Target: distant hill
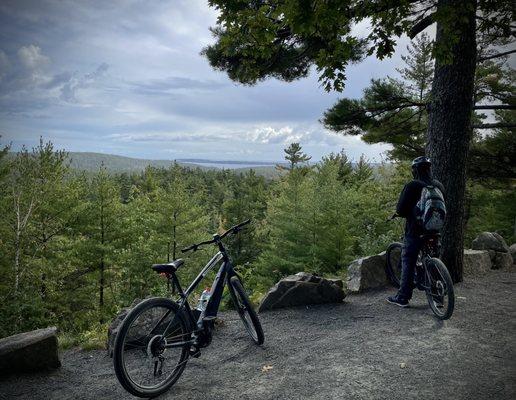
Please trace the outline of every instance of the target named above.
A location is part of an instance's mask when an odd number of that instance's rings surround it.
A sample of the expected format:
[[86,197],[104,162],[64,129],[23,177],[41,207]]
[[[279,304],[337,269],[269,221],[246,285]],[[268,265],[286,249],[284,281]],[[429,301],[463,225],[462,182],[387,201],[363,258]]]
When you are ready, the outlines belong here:
[[113,172],[136,172],[143,171],[147,166],[162,167],[166,168],[174,164],[174,160],[160,160],[140,159],[108,154],[89,152],[69,152],[68,155],[71,167],[78,170],[91,171],[89,172],[98,170],[101,165],[104,165],[107,170]]
[[207,170],[222,169],[220,168],[230,169],[243,173],[251,169],[255,170],[257,174],[270,178],[278,177],[280,173],[276,169],[274,163],[270,162],[223,161],[199,159],[161,160],[141,159],[102,153],[86,152],[69,152],[68,157],[72,168],[78,170],[92,172],[97,171],[102,164],[109,172],[138,172],[142,171],[148,166],[168,168],[176,162],[183,167],[196,168]]

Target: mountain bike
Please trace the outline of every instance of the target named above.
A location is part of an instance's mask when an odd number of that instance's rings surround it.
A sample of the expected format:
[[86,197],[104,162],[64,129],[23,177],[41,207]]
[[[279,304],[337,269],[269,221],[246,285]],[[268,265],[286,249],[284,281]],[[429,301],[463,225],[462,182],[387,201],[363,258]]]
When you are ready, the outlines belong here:
[[[227,285],[229,293],[246,330],[256,344],[261,345],[264,341],[264,334],[259,320],[244,289],[240,278],[235,271],[222,240],[228,235],[237,233],[251,221],[248,220],[232,227],[221,235],[215,234],[212,239],[183,248],[181,252],[196,251],[205,245],[215,244],[219,251],[214,255],[184,292],[175,272],[185,263],[180,258],[170,263],[153,265],[151,269],[167,278],[173,289],[177,291],[179,298],[175,301],[168,298],[150,298],[140,303],[130,311],[122,323],[115,340],[113,358],[115,373],[122,386],[131,394],[141,397],[155,397],[170,389],[179,378],[184,370],[189,357],[200,357],[200,349],[208,346],[212,339],[212,332],[224,289]],[[188,302],[188,297],[212,268],[220,263],[220,267],[211,287],[211,295],[205,306],[196,318]]]
[[[453,315],[455,298],[453,283],[450,275],[444,263],[438,258],[440,253],[441,243],[441,237],[439,233],[427,233],[419,236],[423,241],[423,245],[417,259],[414,283],[415,288],[425,291],[429,305],[432,311],[437,318],[443,320],[448,319]],[[403,243],[396,242],[389,245],[386,252],[386,271],[388,277],[395,287],[399,288],[401,280],[401,256]],[[393,215],[389,220],[393,220],[398,215]]]

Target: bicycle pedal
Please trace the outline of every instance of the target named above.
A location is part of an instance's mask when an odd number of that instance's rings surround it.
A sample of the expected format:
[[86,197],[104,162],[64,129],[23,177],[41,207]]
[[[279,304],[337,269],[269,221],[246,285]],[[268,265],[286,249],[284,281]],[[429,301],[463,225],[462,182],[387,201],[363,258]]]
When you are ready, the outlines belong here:
[[201,354],[201,351],[197,348],[193,349],[190,349],[189,352],[190,357],[197,358],[199,358]]

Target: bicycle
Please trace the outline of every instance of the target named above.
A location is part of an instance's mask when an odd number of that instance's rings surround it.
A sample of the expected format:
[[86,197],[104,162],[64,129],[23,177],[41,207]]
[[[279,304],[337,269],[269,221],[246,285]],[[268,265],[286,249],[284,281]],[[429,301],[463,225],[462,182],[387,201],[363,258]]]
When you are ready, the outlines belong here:
[[[445,265],[439,258],[441,243],[440,244],[441,235],[436,232],[423,234],[419,236],[424,242],[416,263],[416,269],[414,281],[414,287],[420,290],[425,291],[429,305],[432,311],[437,318],[443,320],[449,319],[453,315],[455,299],[453,283],[448,270]],[[388,277],[395,287],[399,288],[401,279],[401,255],[403,243],[395,242],[388,246],[386,253],[386,270]],[[389,220],[395,219],[398,215],[394,214]]]
[[[201,246],[215,244],[219,249],[184,292],[175,272],[185,263],[181,258],[166,264],[156,264],[151,267],[154,271],[165,276],[180,296],[176,301],[168,298],[150,298],[140,303],[130,311],[122,323],[114,343],[113,361],[116,375],[120,383],[129,393],[141,397],[155,397],[170,389],[179,378],[184,370],[189,357],[199,357],[201,348],[207,347],[211,342],[214,323],[218,311],[224,288],[226,286],[246,330],[257,345],[264,344],[264,334],[259,319],[248,298],[241,281],[234,268],[222,241],[228,235],[237,233],[251,221],[247,220],[234,226],[221,235],[215,234],[212,240],[201,242],[182,249],[183,253],[190,251],[197,251]],[[212,268],[221,263],[220,267],[211,287],[211,295],[205,307],[196,319],[188,301],[188,297]]]

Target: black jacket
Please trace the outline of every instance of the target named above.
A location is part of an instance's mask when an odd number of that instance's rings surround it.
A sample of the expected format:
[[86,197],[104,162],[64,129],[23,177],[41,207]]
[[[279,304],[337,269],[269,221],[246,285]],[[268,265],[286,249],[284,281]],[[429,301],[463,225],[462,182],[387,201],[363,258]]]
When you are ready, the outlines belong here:
[[417,235],[421,233],[421,229],[417,223],[416,206],[421,196],[422,189],[429,184],[433,185],[440,189],[445,197],[444,186],[437,180],[434,179],[427,183],[421,180],[413,180],[405,185],[400,195],[396,209],[397,214],[402,217],[406,218],[405,233],[409,235]]

